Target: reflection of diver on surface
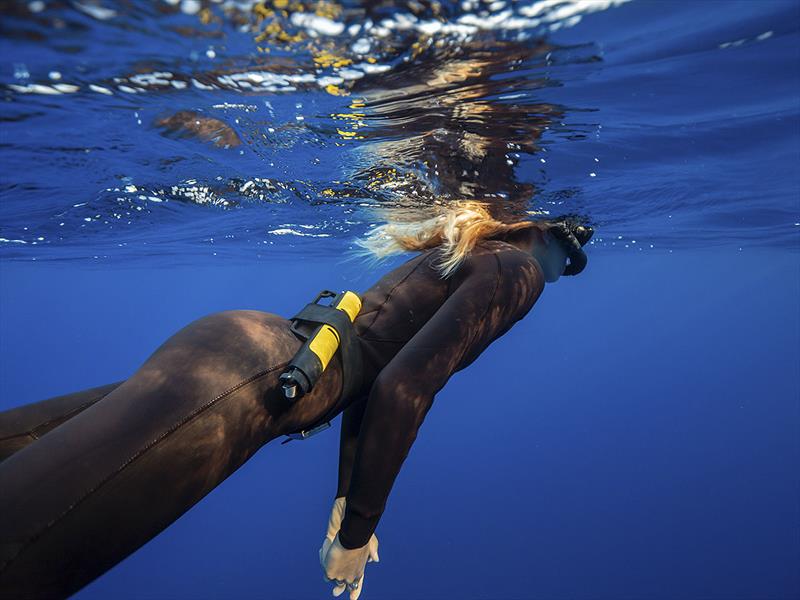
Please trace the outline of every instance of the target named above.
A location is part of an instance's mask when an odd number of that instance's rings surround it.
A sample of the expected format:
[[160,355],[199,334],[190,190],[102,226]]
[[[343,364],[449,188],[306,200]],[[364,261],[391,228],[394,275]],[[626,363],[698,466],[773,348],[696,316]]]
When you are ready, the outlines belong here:
[[533,184],[516,180],[514,154],[536,152],[538,139],[551,120],[562,117],[561,109],[552,105],[531,102],[526,93],[533,88],[546,86],[546,81],[523,76],[506,76],[514,70],[541,60],[554,48],[546,43],[524,44],[477,38],[468,44],[440,49],[434,46],[425,51],[405,68],[398,68],[377,80],[366,79],[356,84],[352,92],[364,97],[370,121],[375,125],[358,131],[368,140],[390,140],[370,142],[361,149],[374,162],[359,176],[369,178],[379,170],[414,172],[417,176],[404,183],[419,188],[419,179],[425,180],[429,196],[442,199],[464,199],[485,202],[494,216],[504,218],[524,216],[534,192]]
[[453,373],[465,367],[531,309],[547,282],[583,269],[586,258],[581,246],[588,241],[592,230],[564,222],[504,224],[494,220],[477,203],[463,203],[422,224],[391,224],[377,229],[364,244],[380,255],[404,249],[421,253],[386,275],[363,295],[363,305],[353,325],[361,357],[361,385],[353,395],[342,397],[342,367],[338,351],[311,392],[293,401],[287,400],[279,378],[301,345],[284,318],[258,311],[235,311],[216,314],[190,324],[162,345],[128,381],[5,411],[0,416],[0,589],[3,597],[62,596],[77,591],[148,541],[212,490],[272,438],[313,427],[343,410],[337,497],[320,557],[327,578],[358,597],[366,561],[377,558],[376,527],[395,479],[435,396]]

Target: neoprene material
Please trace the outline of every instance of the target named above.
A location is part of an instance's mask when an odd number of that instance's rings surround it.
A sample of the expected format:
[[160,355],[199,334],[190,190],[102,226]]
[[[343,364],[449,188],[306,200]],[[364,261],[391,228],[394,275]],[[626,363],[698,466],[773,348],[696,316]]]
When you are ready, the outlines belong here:
[[347,505],[339,539],[344,548],[357,548],[366,544],[377,525],[394,482],[436,394],[455,372],[468,366],[493,341],[502,335],[531,309],[544,288],[544,279],[538,263],[528,254],[505,242],[485,241],[480,244],[453,276],[443,281],[434,268],[436,253],[422,254],[389,274],[364,295],[362,310],[355,322],[356,330],[364,345],[365,369],[374,381],[367,396],[354,402],[344,413],[341,433],[338,496],[347,496]]
[[33,404],[26,405],[0,413],[0,462],[38,439],[62,423],[103,398],[123,383],[119,382],[53,398]]
[[341,366],[337,353],[312,392],[293,404],[284,398],[278,377],[301,344],[283,318],[257,311],[232,311],[213,315],[190,324],[161,346],[130,379],[123,383],[0,413],[6,458],[0,468],[0,597],[61,597],[72,594],[140,547],[189,509],[270,440],[318,422],[322,416],[344,410],[338,496],[347,496],[347,506],[338,539],[345,550],[365,546],[374,532],[395,479],[439,388],[528,312],[544,288],[543,278],[536,260],[509,243],[497,240],[481,242],[454,275],[443,280],[434,268],[437,251],[423,253],[386,275],[363,295],[363,308],[355,322],[363,357],[363,386],[352,398],[340,398]]

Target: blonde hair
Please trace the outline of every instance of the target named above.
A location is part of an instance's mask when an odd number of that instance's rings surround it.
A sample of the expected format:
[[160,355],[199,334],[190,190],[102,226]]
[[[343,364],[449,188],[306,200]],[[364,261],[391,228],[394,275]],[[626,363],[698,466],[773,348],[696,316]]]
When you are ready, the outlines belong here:
[[408,251],[422,251],[440,247],[440,256],[434,264],[444,279],[455,271],[474,248],[479,241],[526,228],[536,226],[530,220],[514,223],[503,223],[493,218],[482,203],[475,201],[461,201],[451,203],[445,207],[440,208],[440,214],[428,219],[412,221],[393,220],[372,230],[367,236],[356,242],[361,248],[379,259]]

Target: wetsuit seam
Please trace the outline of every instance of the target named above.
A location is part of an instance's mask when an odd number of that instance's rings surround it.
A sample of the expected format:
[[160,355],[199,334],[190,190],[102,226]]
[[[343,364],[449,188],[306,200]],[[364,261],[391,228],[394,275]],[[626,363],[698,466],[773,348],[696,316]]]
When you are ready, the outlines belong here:
[[223,399],[253,382],[270,373],[288,366],[288,361],[263,370],[238,383],[195,410],[138,450],[115,470],[86,492],[64,511],[36,533],[29,537],[13,557],[6,561],[0,568],[0,573],[4,572],[28,547],[72,512],[74,509],[144,455],[182,427]]
[[[77,407],[65,415],[62,415],[64,422],[72,418],[90,406],[102,400],[109,394],[105,394],[99,398],[85,403]],[[35,434],[36,430],[49,425],[59,420],[60,416],[40,424],[31,430],[31,434]]]
[[28,435],[32,437],[36,440],[40,439],[36,432],[37,429],[39,429],[59,420],[64,417],[64,421],[68,420],[89,406],[105,398],[109,394],[107,394],[96,400],[90,401],[80,405],[64,415],[49,420],[39,424],[29,430],[22,432],[13,434],[8,436],[0,437],[0,442],[3,441],[24,435]]
[[419,261],[400,281],[395,284],[387,294],[383,302],[375,310],[376,314],[368,326],[367,325],[364,331],[369,331],[375,323],[383,308],[389,301],[397,288],[405,282],[424,262],[424,255],[421,255]]
[[17,433],[7,436],[0,438],[0,442],[2,442],[22,437],[31,437],[34,441],[39,439],[33,430],[29,430],[31,431],[26,431]]

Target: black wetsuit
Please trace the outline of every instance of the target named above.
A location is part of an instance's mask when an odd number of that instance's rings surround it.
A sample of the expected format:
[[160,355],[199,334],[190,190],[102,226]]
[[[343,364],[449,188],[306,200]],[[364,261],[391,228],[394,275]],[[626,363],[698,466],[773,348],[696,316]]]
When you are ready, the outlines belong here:
[[494,240],[481,242],[454,275],[443,280],[433,266],[438,251],[424,252],[388,274],[363,295],[363,308],[355,322],[364,357],[364,386],[353,398],[340,398],[341,369],[337,356],[311,393],[292,405],[283,398],[278,377],[300,345],[281,317],[255,311],[235,311],[216,314],[192,323],[170,339],[126,382],[73,394],[0,413],[0,514],[0,593],[3,597],[62,596],[75,592],[159,533],[234,471],[268,441],[319,422],[327,414],[343,411],[338,496],[347,495],[347,508],[339,538],[347,549],[365,545],[375,529],[394,481],[434,397],[453,373],[465,367],[530,310],[545,285],[538,262],[509,242]]

